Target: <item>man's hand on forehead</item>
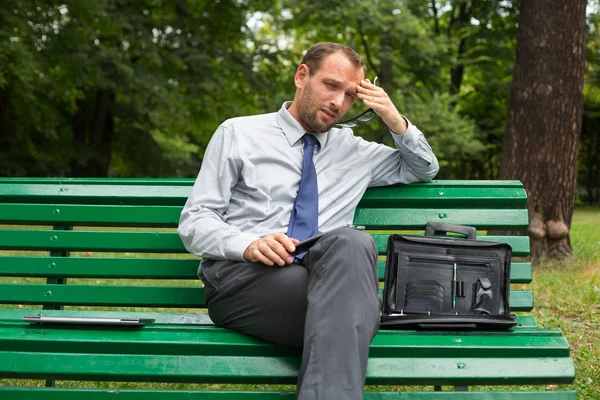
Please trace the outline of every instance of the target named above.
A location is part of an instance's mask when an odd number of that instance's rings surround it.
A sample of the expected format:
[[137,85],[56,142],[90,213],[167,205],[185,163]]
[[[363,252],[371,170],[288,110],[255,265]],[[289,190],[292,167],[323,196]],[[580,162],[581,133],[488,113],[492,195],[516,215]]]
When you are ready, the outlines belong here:
[[373,109],[377,113],[393,132],[400,134],[403,134],[407,128],[407,124],[404,118],[402,117],[384,89],[375,85],[368,79],[363,79],[357,87],[357,97],[362,100],[365,105],[366,106]]

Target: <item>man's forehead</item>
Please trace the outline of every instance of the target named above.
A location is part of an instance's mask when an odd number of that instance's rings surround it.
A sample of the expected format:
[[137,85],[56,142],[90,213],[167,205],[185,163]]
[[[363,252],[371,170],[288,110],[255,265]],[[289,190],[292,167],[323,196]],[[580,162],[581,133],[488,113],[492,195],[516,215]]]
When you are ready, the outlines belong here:
[[365,78],[363,68],[354,64],[346,55],[341,52],[337,52],[332,54],[331,54],[324,59],[320,69],[338,76],[338,77],[354,78],[359,81]]
[[321,68],[320,72],[320,76],[323,81],[327,81],[342,86],[346,86],[354,88],[364,79],[364,74],[361,67],[357,68],[350,69],[328,68]]

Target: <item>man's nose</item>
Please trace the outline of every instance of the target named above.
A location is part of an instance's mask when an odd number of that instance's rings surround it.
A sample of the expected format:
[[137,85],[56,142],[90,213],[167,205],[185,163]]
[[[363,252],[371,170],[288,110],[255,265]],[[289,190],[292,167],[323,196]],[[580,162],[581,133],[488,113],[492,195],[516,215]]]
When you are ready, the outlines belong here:
[[332,97],[330,101],[331,103],[331,107],[337,109],[337,110],[341,109],[342,106],[345,98],[345,93],[343,92],[338,92]]

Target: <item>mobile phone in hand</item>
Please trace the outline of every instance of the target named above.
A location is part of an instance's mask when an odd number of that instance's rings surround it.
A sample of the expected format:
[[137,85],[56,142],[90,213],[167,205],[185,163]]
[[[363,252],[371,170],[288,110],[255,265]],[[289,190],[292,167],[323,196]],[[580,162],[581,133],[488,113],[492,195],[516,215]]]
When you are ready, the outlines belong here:
[[320,234],[312,237],[299,242],[295,246],[295,251],[290,253],[293,257],[297,255],[305,252],[313,246],[319,239],[325,235],[325,232]]

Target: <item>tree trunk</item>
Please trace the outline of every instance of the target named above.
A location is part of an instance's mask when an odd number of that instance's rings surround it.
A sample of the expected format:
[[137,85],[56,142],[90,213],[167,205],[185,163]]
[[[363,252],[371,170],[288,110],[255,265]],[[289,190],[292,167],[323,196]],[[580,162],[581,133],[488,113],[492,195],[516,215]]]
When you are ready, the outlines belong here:
[[93,108],[93,114],[89,123],[88,103],[84,100],[77,101],[78,109],[72,117],[73,143],[75,153],[71,162],[72,176],[81,177],[107,177],[112,151],[113,119],[111,108],[114,101],[115,94],[112,89],[101,89],[96,92],[96,99]]
[[572,251],[569,234],[574,205],[577,169],[578,145],[581,131],[585,61],[585,22],[586,0],[572,0],[568,2],[561,0],[521,1],[517,42],[515,70],[510,94],[509,111],[500,172],[500,179],[518,179],[522,181],[528,194],[528,205],[530,216],[529,234],[531,238],[531,251],[535,263],[544,252],[551,258],[562,259],[570,255]]
[[102,89],[97,92],[96,106],[94,116],[92,121],[90,143],[94,154],[88,166],[89,176],[94,177],[107,177],[111,157],[113,125],[113,116],[111,111],[111,107],[114,101],[115,94],[112,89]]
[[[471,10],[469,2],[464,0],[458,2],[453,5],[452,15],[448,30],[448,35],[451,39],[451,32],[454,31],[458,32],[460,38],[459,40],[456,57],[456,65],[451,68],[451,93],[458,94],[461,86],[464,73],[464,60],[466,49],[466,40],[463,36],[462,29],[469,25],[471,17]],[[456,12],[458,12],[458,16],[454,17]],[[458,7],[458,11],[455,11],[455,7]]]

